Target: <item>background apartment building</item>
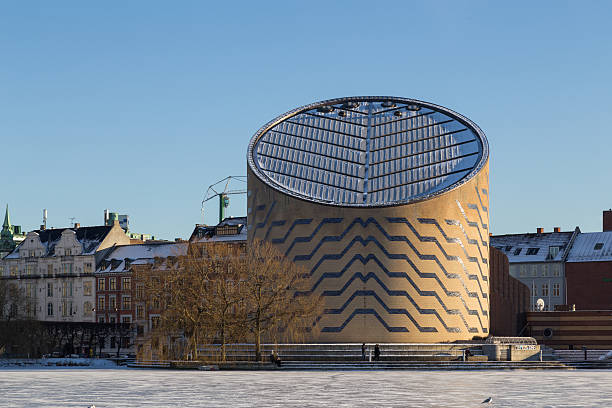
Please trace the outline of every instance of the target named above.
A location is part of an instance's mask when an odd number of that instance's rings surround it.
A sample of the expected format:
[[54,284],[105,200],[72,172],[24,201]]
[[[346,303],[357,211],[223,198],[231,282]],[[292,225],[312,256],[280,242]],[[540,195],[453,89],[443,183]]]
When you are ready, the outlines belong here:
[[545,233],[542,228],[538,228],[536,233],[514,234],[491,236],[491,246],[501,250],[508,258],[510,266],[510,275],[526,285],[530,290],[530,310],[536,310],[536,302],[541,298],[544,302],[544,311],[554,310],[558,306],[567,304],[566,295],[565,262],[574,239],[581,231],[577,228],[572,232],[561,232],[559,228],[555,228],[553,232]]
[[107,250],[115,245],[128,244],[130,241],[118,223],[111,226],[80,227],[77,223],[74,228],[52,229],[43,229],[29,232],[19,246],[15,249],[0,262],[0,271],[3,278],[16,282],[23,291],[27,299],[24,314],[29,317],[43,321],[70,322],[95,322],[95,286],[94,274],[97,264]]

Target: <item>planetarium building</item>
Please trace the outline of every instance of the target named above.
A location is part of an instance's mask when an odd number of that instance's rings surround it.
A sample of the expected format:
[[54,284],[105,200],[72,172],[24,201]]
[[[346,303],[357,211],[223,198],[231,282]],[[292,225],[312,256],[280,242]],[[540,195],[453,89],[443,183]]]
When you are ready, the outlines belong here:
[[442,106],[416,100],[396,97],[348,97],[318,102],[295,109],[272,120],[254,135],[248,147],[248,240],[261,239],[269,241],[310,274],[312,292],[324,296],[325,308],[309,341],[332,342],[435,342],[462,340],[488,336],[489,319],[488,214],[488,142],[479,127],[467,118]]

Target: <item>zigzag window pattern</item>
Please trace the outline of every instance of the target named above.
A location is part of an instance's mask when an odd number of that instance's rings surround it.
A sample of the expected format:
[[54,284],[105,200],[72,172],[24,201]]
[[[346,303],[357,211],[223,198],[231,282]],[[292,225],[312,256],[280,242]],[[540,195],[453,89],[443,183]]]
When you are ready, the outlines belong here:
[[[468,315],[477,317],[481,332],[486,333],[487,329],[480,318],[481,315],[488,316],[479,300],[479,310],[470,309],[460,293],[448,290],[436,273],[423,272],[404,254],[391,253],[373,236],[366,237],[354,236],[350,243],[338,254],[325,254],[315,263],[310,272],[312,277],[325,261],[342,259],[355,243],[361,243],[365,248],[370,242],[378,247],[388,258],[405,260],[417,274],[419,278],[434,279],[446,296],[459,299]],[[468,298],[478,298],[477,293],[470,292],[458,274],[448,273],[435,255],[425,255],[420,253],[407,237],[390,235],[375,219],[371,217],[364,221],[360,218],[354,219],[340,236],[322,236],[310,253],[293,255],[293,259],[298,262],[312,261],[314,256],[325,243],[342,241],[354,226],[359,225],[365,228],[372,223],[390,242],[399,241],[407,243],[419,259],[434,260],[447,278],[460,280]],[[389,272],[374,254],[368,254],[365,258],[360,254],[355,254],[340,272],[325,272],[313,283],[312,292],[326,279],[341,277],[356,259],[364,264],[372,260],[390,277],[400,277],[406,279],[419,296],[434,296],[446,314],[459,316],[466,331],[477,334],[480,330],[469,325],[460,310],[447,307],[436,291],[422,291],[407,272]],[[326,297],[335,296],[342,296],[354,279],[360,279],[364,282],[373,278],[387,295],[404,297],[419,315],[434,315],[447,332],[459,332],[461,328],[448,326],[440,314],[434,309],[421,308],[415,300],[405,291],[391,291],[373,272],[365,275],[356,272],[340,290],[326,290],[321,294]],[[296,219],[281,237],[272,239],[273,243],[282,244],[291,242],[285,251],[286,255],[293,253],[296,245],[310,243],[325,224],[337,224],[343,222],[343,218],[327,218],[320,221],[309,235],[297,236],[288,242],[289,237],[296,226],[312,224],[312,219]],[[405,315],[420,332],[438,331],[433,327],[420,325],[407,308],[389,308],[381,297],[373,291],[362,291],[352,293],[342,307],[324,311],[329,315],[342,314],[357,296],[367,296],[375,300],[390,315]],[[340,332],[356,315],[373,315],[390,332],[400,331],[400,328],[390,326],[374,309],[356,308],[341,326],[323,327],[323,332]],[[446,260],[457,261],[457,257],[448,255],[435,237],[421,236],[412,225],[402,218],[388,218],[389,223],[406,223],[420,242],[433,242],[440,250]],[[436,221],[434,225],[438,228],[447,242],[462,244],[460,238],[450,238]],[[464,265],[462,266],[469,279],[478,281],[482,297],[487,298],[481,286],[479,276],[467,272]],[[272,221],[266,233],[267,238],[271,229],[285,224],[284,220]],[[470,262],[475,262],[480,267],[478,260],[472,257],[468,257],[463,246],[463,250]],[[422,219],[418,221],[423,224],[434,223],[430,219]],[[486,282],[486,276],[480,268],[480,278]],[[472,239],[469,243],[474,244]]]

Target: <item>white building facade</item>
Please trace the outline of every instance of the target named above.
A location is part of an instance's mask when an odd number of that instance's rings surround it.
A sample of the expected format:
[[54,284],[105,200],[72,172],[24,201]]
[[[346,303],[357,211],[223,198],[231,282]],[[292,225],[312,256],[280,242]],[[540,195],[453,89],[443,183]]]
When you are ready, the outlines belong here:
[[3,279],[17,282],[26,297],[25,309],[21,314],[42,321],[67,322],[95,322],[95,299],[96,291],[94,274],[97,264],[107,250],[115,245],[125,245],[130,243],[129,238],[117,223],[112,226],[81,227],[77,224],[74,228],[40,230],[29,232],[23,242],[0,262],[0,271]]

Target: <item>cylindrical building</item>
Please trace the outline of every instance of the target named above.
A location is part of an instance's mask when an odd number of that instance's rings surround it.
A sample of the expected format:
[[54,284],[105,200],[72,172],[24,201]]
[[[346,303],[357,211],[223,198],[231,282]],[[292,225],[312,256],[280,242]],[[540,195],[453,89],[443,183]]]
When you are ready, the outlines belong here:
[[271,241],[287,256],[310,273],[312,291],[325,297],[325,311],[318,321],[310,341],[333,342],[440,342],[487,337],[489,324],[488,240],[488,142],[479,127],[464,116],[440,106],[416,100],[396,97],[347,97],[319,102],[295,109],[269,122],[254,135],[248,147],[248,240],[257,238]]

